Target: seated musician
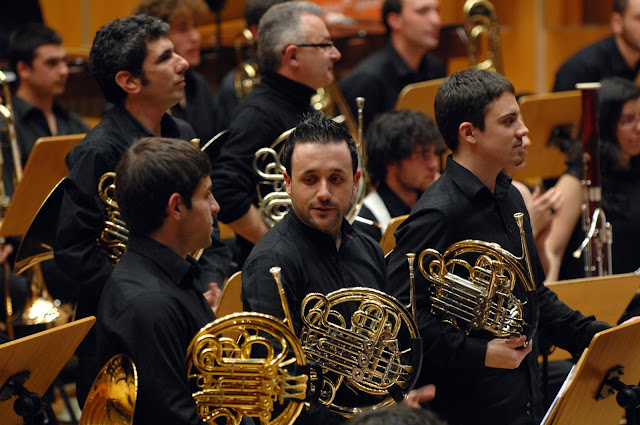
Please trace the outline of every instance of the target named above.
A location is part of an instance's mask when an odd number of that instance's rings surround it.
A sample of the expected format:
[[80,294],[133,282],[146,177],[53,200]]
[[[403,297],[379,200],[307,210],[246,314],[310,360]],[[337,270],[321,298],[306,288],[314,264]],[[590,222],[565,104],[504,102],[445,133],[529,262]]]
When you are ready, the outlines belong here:
[[[100,86],[107,100],[115,105],[70,153],[66,160],[70,172],[63,184],[64,191],[54,252],[56,264],[76,280],[79,289],[76,317],[80,318],[95,314],[102,289],[113,268],[111,261],[101,250],[96,242],[105,226],[105,205],[98,193],[98,182],[105,173],[113,172],[123,152],[138,138],[152,136],[171,137],[189,141],[195,135],[189,124],[165,112],[184,97],[185,73],[188,67],[187,61],[175,53],[173,44],[168,37],[169,24],[143,14],[122,19],[117,19],[102,27],[97,33],[90,53],[89,70]],[[77,391],[80,404],[84,404],[84,398],[100,367],[95,360],[95,335],[91,330],[78,349],[78,370]],[[219,245],[205,251],[199,261],[202,268],[200,279],[202,292],[220,293],[216,283],[222,283],[226,273],[224,262],[226,256],[217,249],[223,243],[219,241]]]
[[[357,166],[358,162],[356,145],[345,127],[316,112],[306,117],[288,138],[281,160],[287,171],[284,175],[288,193],[291,197],[292,205],[285,217],[268,232],[256,245],[245,263],[242,273],[242,296],[244,310],[266,313],[284,319],[285,315],[276,284],[269,270],[275,265],[282,268],[282,280],[296,333],[301,331],[300,309],[303,298],[311,292],[327,293],[346,287],[363,286],[379,289],[385,285],[385,265],[380,246],[371,239],[355,230],[344,217],[350,207],[361,173]],[[312,415],[308,412],[301,414],[300,423],[336,423],[345,420],[323,408]],[[433,398],[434,388],[431,386],[414,390],[409,396],[411,405]]]
[[[235,67],[223,77],[217,90],[215,96],[216,105],[219,116],[219,125],[221,130],[229,127],[232,116],[240,100],[235,85],[236,72],[239,70]],[[244,13],[245,20],[247,27],[251,32],[253,37],[254,43],[258,43],[259,37],[258,30],[259,26],[259,22],[262,17],[271,6],[281,3],[286,2],[291,0],[247,0]],[[257,58],[247,58],[247,62],[257,62]]]
[[201,146],[226,127],[221,127],[218,123],[218,114],[213,95],[205,78],[194,69],[201,64],[201,37],[197,27],[197,21],[208,13],[207,4],[202,0],[142,0],[135,9],[134,14],[145,14],[162,20],[170,25],[169,38],[174,45],[175,52],[186,60],[189,64],[189,68],[185,74],[185,95],[183,99],[171,108],[171,114],[188,122],[192,127],[196,135],[201,141]]
[[[440,88],[435,101],[435,113],[438,126],[447,145],[453,153],[447,160],[445,172],[421,197],[408,218],[396,231],[396,247],[388,259],[388,291],[405,304],[409,299],[409,282],[405,254],[421,252],[428,247],[442,253],[454,243],[469,239],[496,243],[509,252],[519,256],[525,246],[530,255],[534,281],[530,292],[520,280],[516,281],[513,296],[530,301],[523,309],[524,329],[520,337],[498,338],[486,330],[472,330],[469,334],[432,314],[427,279],[420,273],[416,273],[416,287],[418,318],[425,356],[421,373],[422,381],[436,384],[438,392],[430,407],[451,425],[476,423],[489,424],[540,424],[543,414],[537,358],[538,352],[538,337],[527,340],[538,329],[556,344],[578,357],[596,332],[606,329],[608,325],[574,311],[558,300],[555,294],[543,285],[544,273],[535,248],[526,207],[520,194],[502,169],[521,164],[526,155],[524,141],[528,131],[523,122],[512,84],[499,74],[488,71],[470,69],[451,74]],[[524,213],[525,245],[513,215],[518,212]]]
[[372,225],[358,221],[354,222],[354,227],[379,241],[383,233],[381,229],[385,227],[391,218],[408,214],[420,196],[439,176],[438,152],[444,147],[441,135],[432,119],[417,111],[402,110],[400,111],[390,111],[379,115],[369,127],[366,136],[367,173],[371,183],[376,190],[366,195],[359,217],[373,221],[377,225]]
[[[640,261],[634,248],[640,236],[640,224],[638,220],[640,213],[640,145],[640,88],[630,81],[622,78],[611,78],[601,81],[602,85],[598,92],[598,123],[600,135],[600,173],[602,198],[601,206],[606,215],[607,221],[611,223],[613,235],[612,251],[612,270],[614,274],[632,272],[640,268]],[[582,161],[571,164],[567,173],[562,176],[557,186],[561,188],[567,200],[565,207],[559,212],[548,239],[547,246],[553,262],[547,278],[551,281],[584,277],[584,258],[575,259],[572,254],[584,240],[585,234],[580,218],[582,213],[583,191],[580,181],[584,178]]]
[[438,46],[440,33],[441,21],[439,12],[440,0],[385,0],[382,6],[382,17],[389,39],[385,48],[362,61],[341,81],[340,87],[355,117],[357,113],[356,97],[361,96],[366,98],[366,107],[363,112],[365,130],[378,114],[394,109],[398,96],[403,88],[408,84],[446,77],[446,65],[429,53]]
[[115,354],[127,354],[136,366],[139,384],[134,419],[135,424],[203,425],[203,421],[198,415],[187,377],[186,351],[191,341],[200,328],[216,319],[198,284],[199,265],[189,254],[211,244],[213,217],[220,210],[210,190],[210,164],[207,156],[192,144],[181,140],[150,137],[141,139],[124,153],[116,169],[116,200],[130,233],[127,248],[104,287],[97,313],[96,329],[98,361],[103,365]]
[[322,19],[322,11],[318,5],[308,2],[295,1],[282,3],[271,7],[260,20],[259,53],[264,72],[261,84],[245,97],[234,113],[227,140],[221,147],[220,155],[214,162],[214,170],[212,176],[214,195],[221,206],[220,220],[230,226],[238,234],[234,259],[240,267],[252,247],[269,229],[255,205],[257,201],[256,186],[259,180],[257,174],[253,169],[254,154],[258,149],[268,147],[285,131],[297,125],[304,113],[314,111],[309,100],[317,89],[331,84],[334,77],[332,65],[342,57],[331,41],[330,35]]

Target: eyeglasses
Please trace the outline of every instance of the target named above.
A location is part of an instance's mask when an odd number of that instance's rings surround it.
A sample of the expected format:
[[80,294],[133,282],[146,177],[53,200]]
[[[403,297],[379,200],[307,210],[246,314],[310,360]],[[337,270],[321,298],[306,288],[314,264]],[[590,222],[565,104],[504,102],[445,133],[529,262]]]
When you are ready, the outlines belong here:
[[[329,50],[334,47],[334,45],[333,41],[326,41],[328,42],[320,43],[310,43],[290,44],[291,45],[293,45],[297,47],[318,47],[322,48],[326,50]],[[286,49],[289,45],[287,45],[282,51],[283,56],[285,53]]]

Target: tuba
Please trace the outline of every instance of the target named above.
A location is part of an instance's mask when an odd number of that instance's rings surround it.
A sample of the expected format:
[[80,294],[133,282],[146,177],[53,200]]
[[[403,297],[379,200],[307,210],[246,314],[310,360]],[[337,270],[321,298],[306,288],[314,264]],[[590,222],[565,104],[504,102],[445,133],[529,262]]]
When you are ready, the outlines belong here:
[[[538,310],[534,279],[529,256],[523,224],[523,213],[515,213],[514,217],[519,228],[523,253],[521,257],[517,257],[497,244],[485,241],[469,240],[460,241],[452,245],[441,254],[433,249],[426,249],[420,253],[418,260],[420,272],[430,283],[429,287],[431,306],[431,313],[468,334],[472,331],[484,330],[498,337],[528,335],[527,342],[531,340],[537,324]],[[520,301],[512,292],[518,281],[522,283],[528,299]],[[468,253],[476,257],[473,265],[464,259]],[[425,265],[428,255],[436,258]],[[520,263],[524,260],[526,268]]]
[[[489,70],[503,74],[503,65],[501,52],[499,28],[495,8],[490,0],[467,0],[463,7],[463,12],[465,17],[464,28],[467,35],[468,42],[467,46],[468,56],[471,67],[481,69]],[[485,60],[480,59],[486,56]]]
[[[256,192],[258,196],[258,209],[262,217],[269,226],[273,226],[282,219],[287,212],[291,204],[290,198],[286,191],[283,173],[285,169],[280,160],[284,147],[284,143],[294,129],[292,128],[282,133],[269,148],[262,148],[255,152],[253,163],[253,168],[259,177],[256,187]],[[356,99],[358,107],[358,123],[357,128],[346,104],[339,91],[338,87],[333,83],[331,88],[334,99],[343,99],[338,101],[338,105],[344,105],[340,108],[345,112],[342,118],[333,119],[339,122],[343,121],[356,141],[358,152],[358,166],[362,174],[357,186],[354,201],[345,216],[349,222],[353,222],[356,218],[362,207],[366,193],[367,184],[364,170],[365,158],[365,144],[363,136],[363,118],[364,98],[360,97]]]
[[249,312],[235,313],[219,318],[203,327],[192,340],[187,350],[188,378],[191,384],[199,416],[209,425],[220,424],[238,425],[243,416],[255,417],[263,424],[288,424],[293,422],[307,404],[310,371],[304,351],[294,331],[288,306],[280,279],[280,269],[275,267],[270,270],[277,284],[285,316],[285,321],[266,314]]
[[597,112],[597,91],[600,87],[600,83],[581,83],[576,85],[577,89],[581,90],[583,115],[582,122],[583,172],[582,184],[584,192],[584,202],[582,206],[582,226],[587,235],[581,245],[573,253],[574,258],[579,258],[583,254],[585,277],[612,275],[612,229],[601,206],[602,199],[599,148],[599,134]]
[[238,65],[234,73],[234,86],[237,99],[240,100],[252,91],[255,86],[260,83],[261,79],[257,63],[254,59],[248,58],[255,58],[255,39],[252,32],[246,27],[234,40],[234,47],[236,54]]

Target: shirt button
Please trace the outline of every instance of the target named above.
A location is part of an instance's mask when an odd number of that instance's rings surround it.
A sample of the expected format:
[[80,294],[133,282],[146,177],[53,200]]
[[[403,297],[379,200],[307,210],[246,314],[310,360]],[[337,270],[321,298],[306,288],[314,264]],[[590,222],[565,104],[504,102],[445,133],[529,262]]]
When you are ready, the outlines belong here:
[[527,402],[526,405],[527,408],[530,408],[532,404],[530,403],[532,402]]

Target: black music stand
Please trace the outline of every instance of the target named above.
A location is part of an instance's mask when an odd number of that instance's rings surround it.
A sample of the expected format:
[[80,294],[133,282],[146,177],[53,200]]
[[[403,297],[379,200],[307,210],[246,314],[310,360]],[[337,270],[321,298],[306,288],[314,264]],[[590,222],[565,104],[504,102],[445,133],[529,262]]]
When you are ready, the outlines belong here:
[[[37,414],[37,409],[42,403],[41,397],[50,386],[94,323],[96,318],[91,316],[86,318],[50,329],[0,345],[0,404],[0,417],[3,425],[29,424],[30,418]],[[19,397],[14,403],[8,402],[15,396]],[[16,413],[15,409],[21,413]]]
[[596,334],[588,348],[584,352],[553,403],[542,423],[543,425],[594,424],[618,423],[626,409],[628,424],[633,424],[633,416],[640,402],[640,389],[637,385],[640,378],[640,321],[614,327]]

